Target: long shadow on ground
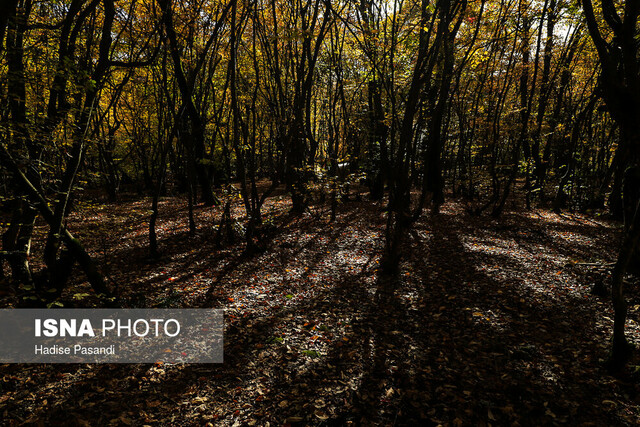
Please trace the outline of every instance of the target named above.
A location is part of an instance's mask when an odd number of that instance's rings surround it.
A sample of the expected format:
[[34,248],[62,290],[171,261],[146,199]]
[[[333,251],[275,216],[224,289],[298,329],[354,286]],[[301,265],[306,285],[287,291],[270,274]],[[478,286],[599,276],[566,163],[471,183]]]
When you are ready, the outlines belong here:
[[[204,239],[197,246],[187,237],[166,246],[179,261],[172,271],[187,270],[172,282],[187,305],[225,308],[225,362],[220,365],[140,365],[2,366],[4,399],[0,408],[15,423],[28,422],[64,425],[109,424],[264,425],[340,425],[519,424],[528,425],[563,423],[629,424],[639,421],[636,383],[608,376],[599,363],[606,355],[610,328],[608,303],[590,295],[584,271],[570,264],[576,258],[592,257],[610,262],[617,236],[609,225],[574,219],[511,213],[499,221],[467,217],[456,203],[447,204],[441,215],[420,221],[407,239],[404,262],[398,278],[379,277],[377,264],[382,245],[384,218],[380,206],[362,202],[342,205],[336,223],[309,215],[282,228],[267,252],[249,259],[228,248],[222,257]],[[148,289],[161,291],[166,276]],[[631,326],[629,335],[636,340],[639,332]],[[125,249],[115,257],[132,257]]]

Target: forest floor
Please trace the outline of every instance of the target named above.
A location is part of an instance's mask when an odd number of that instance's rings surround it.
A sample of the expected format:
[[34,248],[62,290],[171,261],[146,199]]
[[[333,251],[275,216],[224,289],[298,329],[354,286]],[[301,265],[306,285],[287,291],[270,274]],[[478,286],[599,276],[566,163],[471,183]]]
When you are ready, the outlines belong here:
[[[151,261],[147,255],[148,199],[131,199],[112,204],[98,202],[79,204],[67,225],[88,247],[126,307],[211,307],[225,310],[224,363],[211,365],[136,364],[132,365],[0,365],[0,417],[5,425],[272,425],[541,425],[569,423],[579,425],[639,425],[640,415],[640,362],[633,360],[628,369],[614,378],[602,365],[608,354],[613,316],[609,299],[590,294],[594,280],[608,280],[608,272],[588,264],[614,262],[619,242],[619,226],[603,219],[577,214],[557,215],[547,210],[515,208],[498,219],[468,216],[461,201],[449,200],[438,216],[426,215],[414,226],[403,246],[403,260],[399,275],[392,280],[378,274],[385,224],[384,204],[363,200],[340,203],[335,222],[330,222],[328,206],[314,206],[301,217],[288,216],[289,198],[281,193],[267,199],[263,217],[275,225],[266,251],[250,257],[242,254],[243,242],[217,247],[213,232],[223,209],[196,207],[197,234],[189,235],[185,199],[162,198],[158,225],[161,259]],[[63,297],[66,306],[87,307],[95,302],[80,272]],[[640,292],[629,288],[628,337],[640,344]],[[19,305],[20,295],[5,295],[0,302],[3,307]],[[232,208],[236,218],[245,215],[239,202]],[[35,242],[34,253],[41,253],[42,237]]]

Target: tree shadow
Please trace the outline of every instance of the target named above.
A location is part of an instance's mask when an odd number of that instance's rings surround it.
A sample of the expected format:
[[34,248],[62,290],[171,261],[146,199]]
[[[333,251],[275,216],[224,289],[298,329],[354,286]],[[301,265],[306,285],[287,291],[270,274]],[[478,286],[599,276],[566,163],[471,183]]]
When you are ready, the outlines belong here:
[[[605,310],[601,301],[586,296],[587,287],[574,286],[579,278],[573,270],[559,274],[543,261],[588,250],[594,239],[558,240],[548,230],[598,237],[597,252],[609,239],[597,226],[556,223],[513,215],[502,220],[470,219],[452,211],[418,222],[406,241],[405,260],[397,277],[378,276],[376,262],[382,248],[383,219],[378,208],[365,210],[361,204],[342,208],[334,228],[310,216],[275,237],[282,240],[265,253],[251,259],[230,253],[212,254],[204,243],[185,247],[177,270],[198,265],[192,273],[209,276],[204,293],[209,299],[196,299],[192,305],[225,308],[225,363],[218,365],[73,365],[57,370],[70,376],[54,380],[44,374],[35,386],[15,384],[16,390],[28,387],[53,402],[32,407],[25,401],[10,404],[12,416],[68,425],[86,420],[99,424],[154,424],[250,424],[347,425],[512,424],[586,423],[594,420],[618,425],[623,411],[604,405],[602,400],[620,401],[620,388],[597,364],[606,350],[608,328],[600,317]],[[162,278],[150,279],[150,288],[167,286]],[[35,373],[53,369],[46,366],[32,366]],[[505,240],[504,246],[486,244]],[[125,259],[132,254],[124,252],[117,255]],[[54,398],[50,388],[59,387]]]

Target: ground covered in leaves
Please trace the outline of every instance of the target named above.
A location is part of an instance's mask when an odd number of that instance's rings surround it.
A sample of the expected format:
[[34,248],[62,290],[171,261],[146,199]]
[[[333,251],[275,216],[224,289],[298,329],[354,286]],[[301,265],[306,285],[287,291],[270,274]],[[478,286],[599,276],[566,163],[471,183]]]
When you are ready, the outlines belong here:
[[[80,204],[68,224],[90,250],[125,307],[211,307],[225,309],[225,362],[217,365],[0,365],[0,416],[4,424],[71,425],[465,425],[544,424],[621,425],[640,423],[640,384],[633,361],[627,370],[614,378],[604,368],[613,320],[609,299],[590,294],[594,281],[608,281],[607,263],[614,261],[619,241],[619,225],[589,216],[517,209],[495,219],[467,215],[463,202],[449,201],[438,215],[425,215],[413,228],[403,246],[403,262],[398,277],[390,278],[379,275],[385,220],[384,205],[363,199],[340,203],[335,221],[331,223],[328,205],[316,205],[300,217],[289,216],[289,198],[279,192],[265,202],[264,217],[269,227],[266,251],[252,256],[244,256],[242,242],[217,246],[214,236],[223,208],[196,207],[196,235],[188,233],[186,201],[167,197],[160,202],[159,236],[161,259],[151,260],[147,253],[147,225],[150,201],[137,199],[110,204],[96,202]],[[84,307],[96,303],[80,272],[61,301],[68,307]],[[640,342],[637,320],[640,298],[636,289],[631,287],[628,335],[634,343]],[[3,307],[21,304],[20,293],[3,296]],[[232,209],[238,219],[245,214],[239,202]],[[34,254],[40,251],[41,239],[35,243]]]

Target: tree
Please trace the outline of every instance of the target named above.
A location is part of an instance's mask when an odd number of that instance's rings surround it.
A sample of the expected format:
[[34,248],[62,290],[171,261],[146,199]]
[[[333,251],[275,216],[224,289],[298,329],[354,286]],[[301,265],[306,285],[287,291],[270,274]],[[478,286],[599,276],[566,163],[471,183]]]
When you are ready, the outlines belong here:
[[[628,166],[635,168],[640,167],[640,93],[640,59],[638,55],[638,17],[640,13],[640,1],[634,0],[624,2],[623,17],[618,12],[617,7],[612,0],[603,0],[601,4],[602,22],[597,21],[591,0],[581,0],[590,36],[597,52],[601,68],[600,84],[601,94],[611,115],[619,127],[619,149]],[[640,235],[640,219],[639,200],[627,200],[628,208],[634,213],[625,232],[621,249],[613,272],[612,285],[612,299],[615,312],[611,363],[613,368],[617,369],[624,365],[631,351],[631,347],[626,338],[624,332],[627,310],[624,294],[623,280],[630,263],[639,247]]]
[[[81,167],[86,149],[86,135],[99,97],[99,93],[111,63],[112,30],[114,22],[115,10],[113,0],[103,0],[102,5],[104,13],[99,43],[86,43],[86,49],[97,49],[97,61],[91,69],[75,53],[82,26],[87,18],[96,13],[99,2],[95,0],[83,8],[83,2],[78,0],[72,2],[61,25],[59,41],[59,60],[51,88],[47,114],[40,130],[27,118],[25,79],[24,48],[24,37],[32,7],[32,1],[19,2],[9,16],[10,23],[7,36],[9,79],[9,95],[13,128],[12,146],[2,145],[1,162],[10,171],[19,191],[14,218],[22,222],[17,233],[10,228],[4,236],[3,243],[19,252],[22,260],[18,269],[14,269],[14,278],[29,286],[33,281],[28,263],[31,235],[37,211],[41,214],[49,226],[44,257],[47,268],[43,279],[36,284],[60,294],[76,260],[80,264],[96,293],[108,295],[110,293],[92,259],[80,243],[63,225],[64,218],[68,213],[74,182]],[[79,83],[76,101],[82,101],[75,108],[75,123],[72,134],[72,142],[64,171],[56,191],[55,207],[51,209],[45,195],[37,160],[46,146],[46,139],[73,108],[68,99],[67,86],[70,66],[78,72]],[[66,249],[60,251],[61,242],[65,243]]]

